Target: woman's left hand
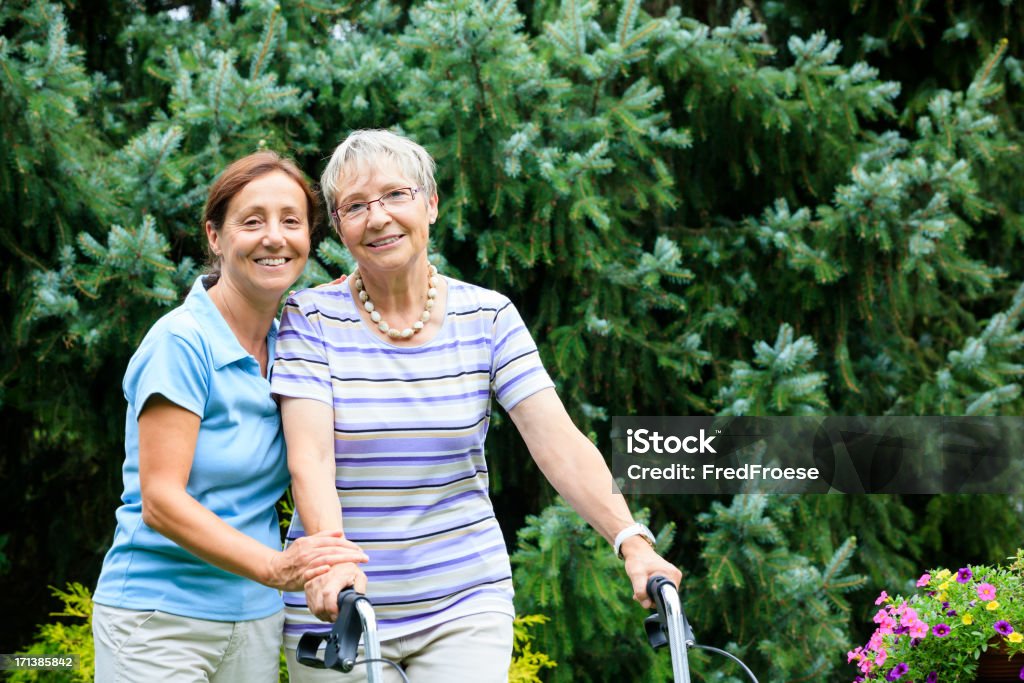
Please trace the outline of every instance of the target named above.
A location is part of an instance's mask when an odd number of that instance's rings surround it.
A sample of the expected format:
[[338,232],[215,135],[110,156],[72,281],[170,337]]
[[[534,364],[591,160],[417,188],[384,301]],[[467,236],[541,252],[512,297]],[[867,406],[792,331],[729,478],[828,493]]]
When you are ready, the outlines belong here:
[[342,532],[338,530],[321,532],[296,539],[282,552],[276,554],[271,564],[269,585],[284,591],[301,591],[310,577],[325,573],[334,565],[344,563],[359,563],[366,562],[368,558],[358,545],[344,538]]
[[622,546],[622,552],[625,559],[625,569],[633,588],[633,598],[639,602],[644,608],[650,608],[653,604],[651,598],[647,593],[647,584],[651,577],[657,575],[665,576],[673,582],[678,589],[682,576],[681,571],[676,567],[662,558],[646,541],[638,537],[626,539]]

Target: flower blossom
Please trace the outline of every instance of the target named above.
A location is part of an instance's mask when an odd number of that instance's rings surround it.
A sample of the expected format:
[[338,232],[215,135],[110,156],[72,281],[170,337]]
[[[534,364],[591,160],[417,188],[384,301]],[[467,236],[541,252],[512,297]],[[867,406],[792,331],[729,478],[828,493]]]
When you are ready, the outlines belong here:
[[967,583],[974,577],[970,569],[966,567],[958,569],[956,581],[962,584]]
[[875,601],[874,605],[880,605],[885,601],[888,596],[887,592],[883,590]]
[[931,575],[929,573],[925,573],[918,579],[917,583],[917,587],[922,587],[927,586],[931,579]]
[[986,604],[985,607],[987,611],[996,611],[1000,606],[1000,602],[993,600]]
[[950,628],[946,623],[941,623],[936,625],[932,628],[932,632],[935,636],[940,637],[944,637],[950,633]]
[[996,593],[996,589],[991,583],[983,583],[978,585],[976,589],[979,598],[983,600],[990,601],[994,600]]
[[886,681],[895,681],[900,678],[909,670],[909,666],[905,663],[901,662],[894,667],[886,676]]
[[1004,620],[999,620],[994,623],[993,627],[996,632],[1004,636],[1007,636],[1014,632],[1013,626],[1008,622]]
[[929,626],[924,621],[917,620],[909,625],[909,633],[912,638],[923,638],[927,636]]

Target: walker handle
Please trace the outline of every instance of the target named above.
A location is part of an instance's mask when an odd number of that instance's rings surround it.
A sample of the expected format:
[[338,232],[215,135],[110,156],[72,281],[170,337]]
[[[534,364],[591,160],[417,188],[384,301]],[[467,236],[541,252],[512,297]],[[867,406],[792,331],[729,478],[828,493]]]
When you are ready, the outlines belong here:
[[[296,652],[296,657],[299,662],[312,668],[337,670],[347,673],[351,671],[355,665],[359,641],[363,631],[363,627],[357,608],[357,601],[366,599],[364,595],[349,587],[338,594],[338,617],[334,624],[330,633],[326,635],[308,632],[301,636]],[[326,647],[323,661],[317,655],[320,644],[326,641]]]
[[695,644],[695,639],[686,619],[675,584],[665,576],[656,575],[647,580],[647,593],[658,613],[647,617],[643,623],[652,649],[668,645],[671,653],[675,683],[690,683],[687,649]]

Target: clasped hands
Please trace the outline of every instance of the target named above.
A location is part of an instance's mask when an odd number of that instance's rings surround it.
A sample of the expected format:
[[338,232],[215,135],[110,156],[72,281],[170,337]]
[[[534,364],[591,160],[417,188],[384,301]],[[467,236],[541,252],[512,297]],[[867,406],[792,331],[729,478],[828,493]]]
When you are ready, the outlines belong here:
[[361,593],[366,591],[366,576],[358,566],[369,559],[359,546],[344,537],[341,530],[316,533],[296,539],[282,552],[275,554],[270,571],[270,584],[284,591],[294,591],[305,590],[308,604],[312,613],[322,620],[333,622],[337,617],[337,596],[341,590],[351,586]]

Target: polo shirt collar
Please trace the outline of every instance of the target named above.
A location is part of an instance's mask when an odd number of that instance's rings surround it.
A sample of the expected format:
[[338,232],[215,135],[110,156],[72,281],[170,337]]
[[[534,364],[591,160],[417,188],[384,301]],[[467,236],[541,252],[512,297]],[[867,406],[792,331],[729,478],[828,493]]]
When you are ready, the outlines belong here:
[[[185,306],[208,334],[208,341],[211,351],[215,368],[219,369],[233,363],[252,357],[241,345],[209,295],[203,283],[206,274],[197,278],[185,300]],[[278,330],[278,322],[275,318],[267,335],[268,352],[270,360],[274,358],[275,346]]]

